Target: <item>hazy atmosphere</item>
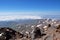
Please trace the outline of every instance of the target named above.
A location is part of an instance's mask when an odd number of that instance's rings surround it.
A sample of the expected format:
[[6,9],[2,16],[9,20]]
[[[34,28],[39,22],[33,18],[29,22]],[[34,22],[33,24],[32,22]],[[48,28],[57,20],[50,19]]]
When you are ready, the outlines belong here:
[[0,16],[2,16],[1,19],[7,18],[4,16],[22,16],[20,17],[25,16],[23,17],[28,16],[37,16],[35,17],[39,16],[40,17],[46,15],[54,15],[55,16],[60,15],[60,0],[0,0]]

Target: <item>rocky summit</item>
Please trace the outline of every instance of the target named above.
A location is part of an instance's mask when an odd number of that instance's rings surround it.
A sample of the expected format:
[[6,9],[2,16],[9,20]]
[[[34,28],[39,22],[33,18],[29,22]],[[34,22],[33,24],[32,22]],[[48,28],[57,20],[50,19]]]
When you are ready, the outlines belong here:
[[[41,19],[39,20],[33,22],[35,23],[30,22],[29,24],[28,22],[23,24],[22,22],[22,24],[18,23],[20,24],[16,23],[14,26],[16,27],[0,27],[0,40],[60,40],[60,20],[46,19]],[[32,20],[31,19],[31,21],[32,21]]]

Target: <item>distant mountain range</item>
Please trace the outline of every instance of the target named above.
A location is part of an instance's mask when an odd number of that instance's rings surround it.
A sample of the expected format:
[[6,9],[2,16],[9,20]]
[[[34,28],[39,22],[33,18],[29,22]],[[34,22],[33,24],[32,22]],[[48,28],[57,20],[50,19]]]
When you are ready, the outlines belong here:
[[60,15],[46,15],[42,16],[42,18],[46,18],[47,20],[47,18],[54,19],[59,19],[60,21]]
[[18,24],[36,24],[38,21],[38,19],[24,19],[26,20],[19,19],[21,20],[17,20],[5,21],[0,21],[0,27],[14,27]]
[[[15,19],[15,20],[10,20],[8,21],[8,20],[3,21],[1,20],[2,19],[2,17],[0,18],[0,27],[13,27],[16,26],[16,24],[36,24],[39,21],[39,19],[50,18],[50,19],[60,19],[60,15],[45,15],[45,16],[37,17],[37,16],[33,17],[31,16],[31,18],[30,18],[30,15],[29,18],[26,19]],[[31,18],[33,18],[31,19]],[[3,17],[4,18],[4,17]],[[13,18],[14,18],[14,17]],[[17,17],[16,17],[17,18]],[[9,18],[8,18],[9,19]],[[35,19],[34,19],[35,18]]]

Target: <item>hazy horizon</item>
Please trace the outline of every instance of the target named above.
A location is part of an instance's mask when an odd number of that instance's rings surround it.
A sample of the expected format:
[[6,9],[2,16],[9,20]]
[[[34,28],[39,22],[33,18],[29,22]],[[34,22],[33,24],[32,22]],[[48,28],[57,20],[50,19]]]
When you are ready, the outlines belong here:
[[60,16],[60,0],[0,0],[0,21],[3,20],[1,21],[5,20],[9,20],[20,19],[35,19],[48,18],[60,18],[59,14]]

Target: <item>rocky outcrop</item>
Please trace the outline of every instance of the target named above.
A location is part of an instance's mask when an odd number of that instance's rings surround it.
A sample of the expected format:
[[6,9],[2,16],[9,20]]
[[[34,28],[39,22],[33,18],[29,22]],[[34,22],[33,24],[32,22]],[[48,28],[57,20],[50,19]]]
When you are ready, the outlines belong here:
[[10,28],[9,28],[3,27],[5,28],[0,28],[0,40],[11,40],[9,39],[14,40],[18,38],[22,38],[24,35]]

